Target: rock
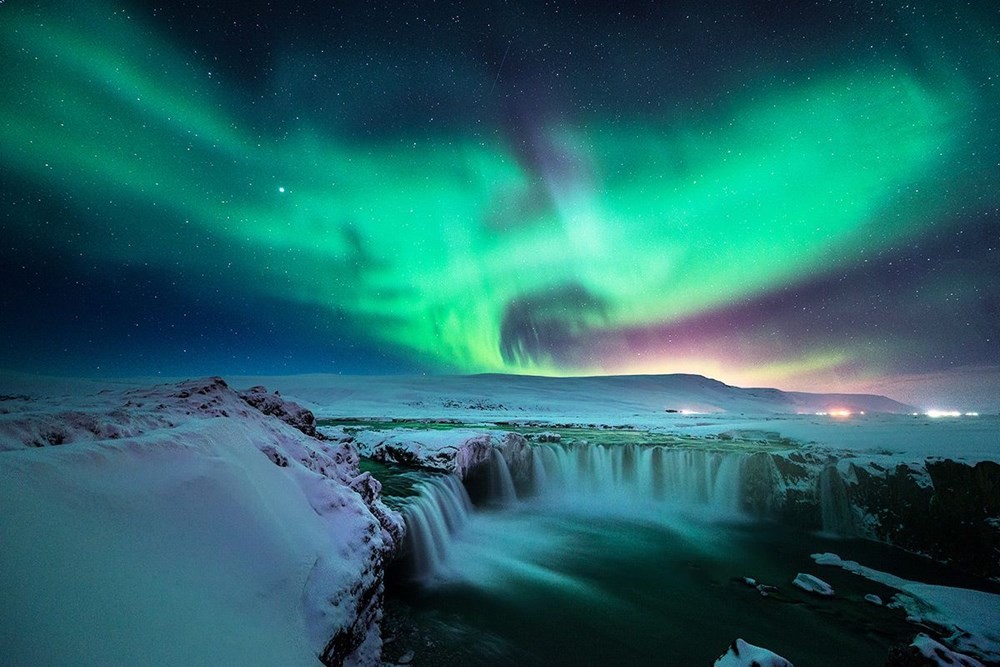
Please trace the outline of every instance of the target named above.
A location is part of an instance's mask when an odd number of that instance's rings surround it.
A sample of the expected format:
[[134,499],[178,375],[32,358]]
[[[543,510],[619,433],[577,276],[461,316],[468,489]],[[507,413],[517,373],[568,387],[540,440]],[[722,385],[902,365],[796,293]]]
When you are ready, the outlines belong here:
[[265,414],[274,416],[308,436],[319,439],[323,439],[322,435],[317,432],[315,416],[312,412],[293,402],[283,399],[277,392],[269,394],[264,386],[255,386],[244,392],[239,392],[238,396],[248,404]]
[[822,580],[812,575],[803,573],[798,573],[792,583],[801,589],[814,594],[827,597],[832,597],[835,593],[831,586]]
[[780,473],[774,462],[774,457],[768,453],[758,452],[749,456],[744,464],[742,477],[743,503],[746,509],[759,516],[770,516],[780,504],[782,500],[779,491],[782,487]]
[[744,508],[755,515],[772,517],[805,530],[818,530],[875,540],[938,559],[976,576],[995,579],[1000,578],[1000,470],[1000,463],[989,461],[969,463],[947,459],[931,459],[902,461],[883,455],[847,457],[843,452],[801,449],[789,452],[758,452],[747,456],[742,474]]
[[877,606],[881,606],[884,604],[882,599],[878,595],[872,594],[866,594],[864,597],[865,600],[872,604]]
[[775,586],[763,584],[758,584],[755,589],[764,597],[768,597],[770,594],[778,591],[778,588]]
[[778,655],[766,649],[751,644],[738,637],[729,647],[725,653],[714,662],[713,667],[793,667],[792,663]]
[[836,554],[828,552],[813,554],[810,557],[819,565],[823,565],[839,567],[843,564],[843,560]]
[[456,428],[445,430],[396,429],[388,431],[372,430],[355,433],[355,442],[361,454],[381,462],[428,468],[455,473],[464,479],[469,471],[489,461],[494,448],[500,446],[502,433],[487,432]]
[[397,664],[410,664],[413,660],[415,653],[413,650],[408,650],[398,659]]

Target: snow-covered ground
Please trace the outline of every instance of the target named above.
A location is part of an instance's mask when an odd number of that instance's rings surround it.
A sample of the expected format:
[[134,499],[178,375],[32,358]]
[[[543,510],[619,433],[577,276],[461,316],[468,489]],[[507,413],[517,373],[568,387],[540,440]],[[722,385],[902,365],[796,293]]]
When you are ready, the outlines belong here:
[[305,375],[274,378],[233,378],[236,384],[268,384],[282,387],[282,392],[330,409],[339,415],[348,414],[366,416],[386,415],[388,407],[400,417],[459,417],[463,419],[489,417],[559,419],[586,423],[597,418],[623,420],[630,424],[635,418],[646,419],[665,414],[665,410],[721,413],[772,414],[839,410],[910,413],[915,409],[882,396],[785,392],[769,388],[747,389],[735,387],[701,376],[678,374],[674,375],[614,376],[568,378],[502,375],[440,376],[363,376]]
[[[334,636],[361,662],[375,660],[380,642],[369,597],[381,591],[381,557],[393,539],[394,515],[370,497],[378,482],[358,473],[352,451],[335,442],[322,442],[257,409],[216,378],[140,389],[111,388],[88,394],[59,383],[3,391],[7,398],[0,403],[0,564],[0,628],[0,663],[15,665],[103,664],[315,664]],[[274,407],[279,398],[256,396]],[[300,412],[288,405],[285,416]]]
[[[775,431],[796,441],[871,455],[894,455],[910,461],[939,456],[963,461],[1000,460],[1000,416],[989,415],[937,418],[910,414],[915,410],[881,397],[786,393],[770,389],[740,389],[698,376],[639,376],[627,378],[549,378],[506,376],[388,377],[354,377],[327,375],[309,375],[269,378],[235,378],[237,386],[260,384],[277,387],[314,411],[321,418],[453,419],[469,422],[541,422],[633,426],[695,436],[713,435],[734,430]],[[814,414],[838,410],[852,411],[851,417]],[[899,409],[901,413],[886,413],[879,410]]]

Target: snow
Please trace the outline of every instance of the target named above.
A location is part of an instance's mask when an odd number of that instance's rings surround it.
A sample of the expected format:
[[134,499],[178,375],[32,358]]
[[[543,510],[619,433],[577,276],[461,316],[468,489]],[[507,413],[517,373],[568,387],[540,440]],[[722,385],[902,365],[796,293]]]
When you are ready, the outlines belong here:
[[725,653],[714,662],[714,667],[793,667],[792,663],[772,652],[766,649],[752,645],[742,639],[737,638],[730,646]]
[[984,667],[983,663],[971,657],[952,651],[940,643],[934,640],[924,633],[919,633],[911,644],[919,653],[922,657],[941,667]]
[[861,565],[855,561],[844,560],[832,552],[811,556],[817,564],[840,567],[850,572],[899,590],[890,605],[904,609],[912,622],[937,625],[952,634],[947,641],[957,650],[974,654],[990,661],[1000,661],[1000,615],[996,614],[1000,607],[1000,595],[974,590],[915,582]]
[[[918,462],[928,457],[944,457],[971,462],[983,460],[1000,461],[1000,416],[990,415],[952,419],[937,419],[909,414],[915,410],[899,404],[897,414],[879,413],[871,407],[893,408],[879,397],[822,394],[804,395],[767,389],[739,389],[703,377],[686,375],[572,378],[491,375],[475,376],[361,377],[326,375],[307,375],[269,378],[252,377],[236,379],[239,385],[268,384],[306,405],[321,418],[457,419],[467,422],[540,422],[552,424],[595,424],[636,427],[693,436],[717,436],[728,431],[771,431],[798,442],[851,452],[879,461]],[[815,415],[811,408],[838,402],[843,406],[857,405],[854,415],[847,418]],[[665,409],[690,410],[696,414],[666,413]]]
[[806,573],[798,573],[792,583],[799,588],[808,592],[818,595],[830,597],[834,595],[834,590],[829,584],[814,576]]
[[[335,633],[352,631],[365,640],[353,660],[373,663],[381,641],[358,622],[364,592],[380,585],[375,565],[391,539],[391,514],[383,525],[357,489],[373,482],[351,469],[349,454],[338,443],[322,443],[248,405],[218,379],[139,389],[115,389],[81,395],[54,394],[25,401],[0,416],[0,505],[3,509],[0,580],[5,602],[0,609],[0,653],[9,664],[145,664],[153,654],[158,664],[318,664],[318,656]],[[60,446],[34,447],[36,439],[58,424]]]

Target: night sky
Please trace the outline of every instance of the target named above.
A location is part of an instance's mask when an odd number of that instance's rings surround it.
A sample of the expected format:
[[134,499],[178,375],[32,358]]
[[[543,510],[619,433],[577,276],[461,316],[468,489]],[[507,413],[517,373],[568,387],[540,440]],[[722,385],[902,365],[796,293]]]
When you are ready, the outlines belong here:
[[929,407],[999,409],[1000,396],[1000,3],[994,2],[533,2],[36,2],[0,0],[0,368],[65,375],[513,372],[556,375],[693,372],[741,385],[827,391],[874,391]]

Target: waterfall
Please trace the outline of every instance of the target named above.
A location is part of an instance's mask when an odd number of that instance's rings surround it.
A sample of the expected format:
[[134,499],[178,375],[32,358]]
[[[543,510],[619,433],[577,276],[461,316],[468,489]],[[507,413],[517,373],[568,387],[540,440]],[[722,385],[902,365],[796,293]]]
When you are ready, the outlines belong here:
[[855,531],[852,513],[845,484],[835,466],[828,466],[820,473],[818,483],[818,490],[823,532],[836,535],[847,536],[853,535]]
[[509,467],[503,455],[498,450],[492,449],[489,463],[491,475],[491,482],[492,502],[504,506],[511,505],[517,501],[517,496]]
[[[742,506],[743,469],[746,457],[739,453],[670,448],[658,446],[541,443],[532,448],[530,466],[533,490],[538,501],[568,499],[610,508],[622,507],[633,502],[680,505],[705,508],[726,515],[739,514]],[[468,522],[473,510],[470,492],[479,504],[510,507],[518,501],[509,464],[500,451],[494,449],[485,464],[471,471],[464,482],[455,475],[435,475],[414,485],[415,495],[406,499],[401,509],[406,526],[404,565],[415,580],[429,580],[445,568],[455,539]]]
[[500,450],[493,448],[484,463],[473,467],[468,470],[463,480],[468,493],[475,505],[484,505],[500,507],[507,507],[516,503],[518,498],[512,474],[507,461]]
[[453,474],[435,476],[414,485],[417,494],[408,499],[402,510],[406,528],[404,551],[412,578],[426,580],[439,570],[447,561],[453,537],[466,525],[473,506],[460,479]]
[[534,446],[532,467],[535,471],[535,487],[540,495],[577,495],[600,499],[627,498],[707,507],[725,514],[738,514],[742,504],[742,470],[745,456],[735,453],[636,445],[568,445],[556,443],[545,443]]

